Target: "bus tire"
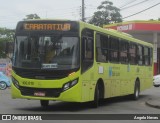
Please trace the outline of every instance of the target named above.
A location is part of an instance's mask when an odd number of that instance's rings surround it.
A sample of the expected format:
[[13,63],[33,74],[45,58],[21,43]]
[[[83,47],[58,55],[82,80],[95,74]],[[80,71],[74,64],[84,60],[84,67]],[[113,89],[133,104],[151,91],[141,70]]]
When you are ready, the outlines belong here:
[[138,100],[140,93],[140,84],[138,80],[136,80],[134,88],[134,92],[132,96],[133,101],[134,100]]
[[40,100],[41,107],[43,108],[47,108],[49,104],[49,100]]
[[97,84],[95,90],[94,99],[91,103],[93,104],[91,104],[92,108],[97,108],[99,105],[99,101],[100,95],[98,83]]

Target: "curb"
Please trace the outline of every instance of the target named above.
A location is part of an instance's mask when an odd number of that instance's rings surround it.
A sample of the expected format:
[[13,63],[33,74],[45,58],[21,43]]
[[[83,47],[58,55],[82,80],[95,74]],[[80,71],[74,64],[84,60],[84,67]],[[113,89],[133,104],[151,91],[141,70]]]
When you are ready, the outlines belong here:
[[148,99],[145,103],[146,105],[151,107],[160,109],[160,105],[156,104],[153,104],[152,102],[153,100],[152,99]]

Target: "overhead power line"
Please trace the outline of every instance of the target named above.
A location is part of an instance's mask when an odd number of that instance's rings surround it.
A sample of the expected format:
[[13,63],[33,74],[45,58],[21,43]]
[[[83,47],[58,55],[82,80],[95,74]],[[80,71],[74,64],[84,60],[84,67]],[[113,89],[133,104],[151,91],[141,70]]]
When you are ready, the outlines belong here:
[[150,0],[145,0],[143,1],[142,1],[133,5],[126,7],[121,9],[121,11],[132,7],[136,6],[145,2],[149,1]]
[[136,1],[138,0],[132,0],[119,7],[120,9],[124,9],[122,8]]
[[160,4],[160,2],[148,8],[134,14],[127,16],[121,19],[129,18],[130,17],[141,13],[154,7]]

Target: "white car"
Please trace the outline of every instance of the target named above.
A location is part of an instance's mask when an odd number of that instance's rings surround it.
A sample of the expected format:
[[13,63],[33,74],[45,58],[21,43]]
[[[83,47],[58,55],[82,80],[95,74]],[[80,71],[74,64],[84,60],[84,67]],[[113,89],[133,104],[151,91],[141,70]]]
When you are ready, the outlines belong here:
[[153,84],[155,87],[159,87],[160,85],[160,75],[155,75],[153,78]]

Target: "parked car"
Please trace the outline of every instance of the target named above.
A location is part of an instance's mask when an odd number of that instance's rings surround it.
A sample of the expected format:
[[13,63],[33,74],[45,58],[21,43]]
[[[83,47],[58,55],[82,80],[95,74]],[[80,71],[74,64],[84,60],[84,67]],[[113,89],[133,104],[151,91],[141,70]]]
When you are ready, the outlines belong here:
[[11,82],[9,78],[2,72],[0,72],[0,90],[2,90],[6,89],[6,88],[11,86]]
[[159,87],[160,85],[160,75],[155,75],[153,78],[153,84],[155,87]]

